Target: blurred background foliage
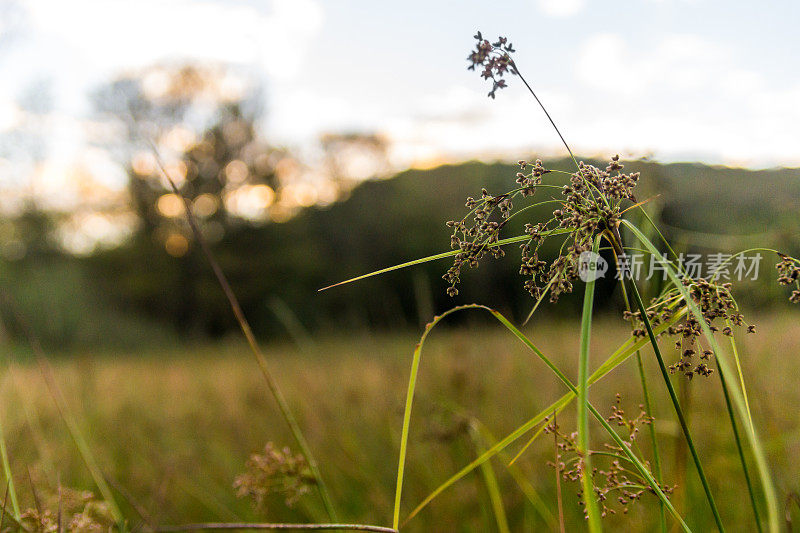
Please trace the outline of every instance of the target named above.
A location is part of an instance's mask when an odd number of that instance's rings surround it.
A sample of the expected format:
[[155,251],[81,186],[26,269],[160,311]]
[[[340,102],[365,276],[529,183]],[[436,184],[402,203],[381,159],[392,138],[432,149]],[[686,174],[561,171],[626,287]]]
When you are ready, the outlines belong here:
[[[374,270],[449,250],[449,233],[444,221],[463,217],[465,197],[479,195],[483,186],[496,195],[513,188],[516,164],[471,162],[391,173],[383,139],[369,134],[329,134],[320,139],[315,170],[310,170],[301,155],[271,144],[257,134],[257,122],[264,112],[259,89],[226,82],[228,73],[186,65],[157,66],[121,77],[97,89],[94,100],[97,114],[117,133],[98,140],[100,146],[115,153],[125,168],[127,187],[121,200],[85,206],[92,213],[123,220],[124,237],[76,249],[69,230],[88,225],[83,212],[48,209],[29,197],[20,210],[3,214],[0,273],[5,285],[49,348],[158,345],[170,340],[220,338],[237,330],[227,303],[186,222],[182,202],[163,180],[154,151],[162,153],[167,169],[193,210],[205,235],[258,335],[265,339],[289,335],[298,341],[311,332],[384,328],[416,328],[455,303],[482,302],[521,320],[534,303],[522,288],[515,246],[509,246],[504,260],[485,260],[477,272],[466,272],[460,295],[454,301],[447,297],[441,276],[448,267],[445,259],[319,293],[318,288]],[[626,162],[626,170],[642,172],[638,195],[678,252],[734,252],[757,244],[798,254],[800,239],[796,226],[800,187],[796,169],[750,170],[683,163],[667,164],[642,160]],[[772,257],[763,258],[759,282],[744,285],[745,300],[755,305],[781,305],[771,274]],[[504,235],[520,235],[525,223],[548,217],[543,207],[513,219]],[[576,298],[567,298],[558,306],[543,305],[542,312],[564,314],[576,310]],[[600,285],[600,305],[610,309],[620,304],[609,294],[613,282]],[[570,170],[570,160],[546,160],[547,167]],[[13,320],[6,320],[4,336],[19,339]],[[558,174],[547,174],[548,181],[559,184]],[[142,141],[156,138],[155,147]]]
[[[478,193],[483,186],[494,192],[509,190],[515,171],[514,165],[472,162],[426,170],[408,170],[390,179],[362,182],[348,197],[329,206],[304,208],[286,222],[252,222],[234,216],[221,207],[201,221],[213,248],[258,335],[263,337],[318,330],[416,327],[455,303],[475,301],[495,306],[521,320],[533,303],[521,286],[515,246],[509,246],[506,258],[486,261],[475,271],[467,271],[460,295],[454,301],[445,295],[442,275],[447,266],[447,258],[319,293],[320,287],[395,264],[449,250],[449,233],[443,222],[463,215],[465,195]],[[137,230],[122,244],[84,256],[69,255],[53,239],[54,218],[34,208],[2,223],[25,237],[25,255],[1,263],[6,286],[50,346],[62,348],[164,341],[166,337],[215,338],[237,330],[226,300],[181,217],[161,214],[156,206],[168,192],[132,174],[130,185],[136,199]],[[641,171],[646,196],[658,195],[649,206],[663,223],[673,247],[686,252],[738,251],[758,242],[797,254],[800,247],[792,205],[800,200],[800,185],[793,170],[751,171],[681,164],[665,165],[634,161],[627,166]],[[758,305],[783,305],[773,278],[773,258],[764,256],[759,281],[739,287],[742,301]],[[199,198],[212,194],[216,205],[223,184],[196,174],[182,190],[197,208]],[[543,305],[544,313],[570,313],[579,302],[569,297],[557,306]],[[519,234],[525,221],[538,219],[546,213],[533,211],[513,222],[506,235]],[[569,168],[566,160],[547,162],[555,168]],[[721,191],[717,184],[723,179],[734,185]],[[258,178],[269,184],[272,177],[267,171]],[[197,149],[193,147],[186,157],[191,162]],[[613,299],[603,298],[606,306],[616,305]]]

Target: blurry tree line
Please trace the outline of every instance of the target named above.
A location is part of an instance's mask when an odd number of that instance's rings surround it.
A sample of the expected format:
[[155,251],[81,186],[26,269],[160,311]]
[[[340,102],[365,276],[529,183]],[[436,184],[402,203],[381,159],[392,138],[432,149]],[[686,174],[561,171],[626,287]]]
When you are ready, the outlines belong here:
[[[118,117],[124,133],[105,148],[117,151],[125,166],[129,206],[136,219],[125,241],[84,256],[69,255],[58,242],[58,225],[63,214],[44,212],[32,203],[15,216],[0,220],[1,247],[0,275],[5,286],[45,340],[54,347],[159,344],[180,338],[213,339],[237,330],[228,304],[185,220],[182,202],[164,182],[153,149],[141,143],[142,133],[154,135],[168,171],[191,206],[204,235],[227,276],[257,334],[266,339],[319,331],[348,331],[379,327],[417,327],[455,303],[481,302],[523,319],[533,302],[522,287],[516,247],[508,247],[506,259],[484,261],[476,271],[467,271],[457,299],[448,298],[442,278],[449,261],[444,259],[318,293],[318,288],[384,267],[449,250],[449,232],[444,222],[464,216],[464,198],[479,195],[482,186],[497,194],[513,187],[516,165],[469,163],[426,170],[408,170],[390,179],[369,180],[387,169],[385,142],[376,136],[336,134],[321,139],[325,175],[316,182],[302,179],[308,169],[288,150],[270,145],[256,133],[263,106],[252,91],[230,90],[218,76],[183,67],[130,75],[100,89],[95,98],[98,115]],[[796,170],[749,171],[689,164],[662,165],[638,160],[626,168],[643,172],[640,199],[651,197],[647,208],[663,222],[672,245],[680,251],[738,250],[751,244],[769,245],[800,254],[797,222],[800,188]],[[771,272],[765,272],[758,290],[748,289],[754,303],[763,303],[778,292]],[[525,222],[547,216],[545,207],[511,221],[506,234],[520,234]],[[571,313],[579,304],[577,297],[563,298],[557,307],[544,306],[544,312]],[[599,284],[599,302],[615,307],[612,281]],[[4,336],[19,337],[19,327],[4,309]],[[548,162],[555,168],[570,169],[568,160]],[[771,269],[771,257],[761,267]]]

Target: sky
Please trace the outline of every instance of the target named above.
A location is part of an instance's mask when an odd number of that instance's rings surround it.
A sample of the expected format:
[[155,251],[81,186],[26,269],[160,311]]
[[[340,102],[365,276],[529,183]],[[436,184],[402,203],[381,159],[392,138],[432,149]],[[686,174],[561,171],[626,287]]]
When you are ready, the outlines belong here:
[[489,38],[504,34],[514,43],[516,64],[538,93],[575,153],[586,156],[650,157],[662,161],[694,161],[750,167],[800,166],[800,81],[798,25],[800,10],[796,1],[629,0],[536,0],[486,1],[270,0],[258,2],[231,0],[27,0],[0,0],[0,138],[9,140],[24,129],[36,139],[23,150],[5,148],[0,159],[0,187],[28,183],[56,191],[67,182],[67,169],[88,160],[111,188],[121,185],[125,175],[87,142],[86,125],[91,119],[91,91],[122,73],[164,61],[222,62],[241,68],[264,83],[266,107],[263,134],[271,143],[304,150],[326,132],[379,133],[389,140],[392,163],[398,168],[475,158],[515,159],[564,153],[563,146],[535,102],[516,78],[492,100],[486,96],[490,86],[466,66],[476,29]]

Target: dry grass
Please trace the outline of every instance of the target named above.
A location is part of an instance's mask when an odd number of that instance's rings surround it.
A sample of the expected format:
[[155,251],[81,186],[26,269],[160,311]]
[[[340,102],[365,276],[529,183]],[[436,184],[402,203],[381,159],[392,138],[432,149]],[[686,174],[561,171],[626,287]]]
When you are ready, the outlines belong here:
[[[231,485],[250,453],[263,449],[265,441],[291,445],[291,439],[244,344],[219,344],[171,352],[116,355],[83,354],[53,363],[57,379],[105,471],[123,485],[159,523],[194,522],[201,520],[323,520],[324,510],[312,495],[289,511],[279,497],[272,502],[267,516],[257,516],[248,501],[237,500]],[[320,340],[318,352],[304,353],[290,346],[269,345],[264,351],[330,483],[339,511],[349,521],[384,524],[391,518],[397,447],[411,353],[417,334]],[[565,391],[562,385],[510,335],[492,327],[474,330],[460,329],[435,331],[424,351],[409,454],[404,500],[410,507],[476,454],[468,434],[459,431],[455,410],[483,421],[500,438]],[[800,405],[800,391],[795,376],[800,375],[800,324],[794,311],[756,321],[760,332],[743,339],[744,369],[755,418],[760,426],[780,495],[799,488],[800,420],[790,406]],[[17,480],[26,480],[28,465],[40,490],[58,483],[91,489],[91,482],[46,390],[35,365],[13,364],[0,383],[0,402],[9,450]],[[690,420],[725,522],[749,524],[751,510],[742,502],[741,474],[717,382],[697,377],[691,382]],[[455,527],[467,532],[494,528],[486,488],[477,474],[458,483],[415,519],[409,529],[426,530]],[[533,341],[571,377],[577,376],[578,325],[534,322],[526,328]],[[591,400],[604,412],[608,412],[616,392],[623,394],[623,404],[635,411],[641,393],[633,359],[590,391]],[[552,442],[545,438],[526,452],[520,466],[551,508],[555,508],[554,472],[544,464],[553,457]],[[498,462],[494,462],[512,528],[544,525]],[[680,436],[649,350],[643,351],[656,397],[657,428],[662,442],[677,442]],[[628,324],[617,320],[596,323],[592,349],[594,365],[628,336]],[[692,472],[679,498],[698,531],[713,526]],[[656,524],[656,501],[651,498],[625,518],[626,529],[648,530]],[[567,486],[564,493],[568,523],[581,520],[575,497],[577,486]],[[666,481],[677,479],[669,444],[666,448]],[[29,483],[17,481],[23,501],[31,502]],[[575,427],[567,414],[558,421],[564,428]],[[622,523],[611,517],[608,527]]]

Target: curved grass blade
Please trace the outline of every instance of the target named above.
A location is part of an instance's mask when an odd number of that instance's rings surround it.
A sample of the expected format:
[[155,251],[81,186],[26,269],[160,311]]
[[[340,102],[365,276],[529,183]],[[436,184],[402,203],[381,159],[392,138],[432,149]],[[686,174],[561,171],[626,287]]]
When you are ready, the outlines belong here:
[[[318,293],[332,288],[351,283],[382,274],[428,262],[454,256],[461,252],[460,250],[453,250],[441,253],[410,261],[368,273],[318,289]],[[520,242],[530,240],[530,235],[523,235],[499,240],[495,245],[501,246]],[[565,229],[557,229],[541,233],[542,237],[568,233],[569,231]]]
[[730,421],[741,465],[748,489],[749,494],[756,524],[759,533],[762,533],[761,521],[753,485],[751,479],[744,454],[739,433],[736,422],[725,377],[717,359],[717,368]]
[[421,350],[430,331],[443,319],[448,315],[463,309],[483,307],[475,304],[455,307],[435,317],[426,326],[418,344],[416,345],[413,356],[404,413],[403,425],[402,429],[397,474],[393,520],[393,528],[398,530],[400,518],[400,508],[405,469],[405,461],[407,453],[407,446],[410,427],[410,421],[416,384],[421,357]]
[[665,364],[643,302],[634,282],[631,282],[632,292],[648,335],[661,372],[685,439],[686,443],[691,455],[718,529],[721,533],[725,531],[724,527],[700,459],[693,442],[690,431],[674,388],[670,380],[670,376]]
[[[591,404],[587,402],[588,409],[595,418],[599,422],[637,470],[642,477],[646,480],[651,490],[655,493],[677,520],[685,531],[690,531],[685,523],[650,472],[641,460],[637,457],[605,419]],[[510,331],[553,370],[559,378],[574,394],[578,394],[577,388],[559,371],[552,365],[543,353],[536,348],[531,341],[502,315],[498,311],[491,310],[492,314]]]
[[[632,224],[625,220],[621,221],[654,256],[661,259],[667,266],[666,271],[668,276],[683,296],[689,309],[698,319],[706,339],[717,357],[717,361],[726,375],[731,375],[732,371],[730,363],[717,342],[699,310],[681,282],[671,265],[665,261],[663,257],[653,244]],[[773,481],[768,466],[762,442],[754,428],[746,432],[758,469],[762,487],[767,504],[769,531],[776,533],[780,530],[779,525],[779,510]],[[752,419],[743,398],[742,392],[735,386],[731,386],[729,390],[732,394],[734,402],[740,417],[744,420]]]
[[[595,496],[590,455],[589,450],[588,397],[589,353],[594,296],[595,278],[595,263],[590,260],[588,272],[589,280],[585,285],[581,324],[578,383],[577,417],[578,421],[578,449],[583,465],[581,476],[583,490],[584,502],[588,518],[590,532],[602,531],[602,525],[600,521],[600,513]],[[594,239],[593,254],[597,254],[600,238],[598,237]]]
[[[499,533],[510,533],[508,522],[503,503],[501,494],[495,473],[490,461],[487,461],[480,465],[482,475],[490,498],[491,505]],[[485,452],[485,447],[478,430],[474,424],[470,424],[470,435],[478,453],[481,454]]]
[[187,222],[202,252],[209,264],[228,302],[235,319],[257,363],[268,388],[293,436],[306,460],[314,478],[316,487],[330,520],[339,522],[332,498],[317,462],[295,416],[270,370],[266,358],[261,350],[238,300],[224,272],[215,257],[199,226],[188,199],[180,191],[176,183],[167,170],[155,144],[148,141],[157,165],[173,192],[182,202]]
[[[516,482],[520,489],[532,505],[536,511],[547,524],[550,530],[556,530],[558,525],[554,516],[531,483],[523,473],[521,469],[508,460],[508,455],[501,451],[498,454],[501,460],[506,464],[506,468]],[[475,423],[482,439],[491,446],[497,443],[497,439],[492,434],[486,426],[476,419]]]
[[[428,333],[445,316],[457,311],[467,309],[481,309],[490,313],[541,358],[559,377],[570,389],[568,393],[529,420],[493,446],[485,453],[464,467],[438,487],[417,506],[404,520],[403,525],[415,516],[442,492],[486,461],[508,446],[541,422],[555,410],[563,409],[577,394],[577,389],[528,339],[501,314],[486,306],[475,304],[470,304],[454,308],[437,317],[428,325],[416,349],[412,367],[414,382],[418,371],[421,348]],[[684,531],[691,531],[677,512],[644,465],[624,444],[622,440],[600,414],[590,405],[591,413],[612,436],[615,441],[629,456],[630,460],[652,487],[656,494],[679,523]],[[643,339],[630,338],[593,373],[589,380],[590,384],[598,381],[648,342]],[[406,402],[407,411],[404,420],[404,429],[401,439],[401,458],[398,470],[402,472],[407,448],[408,428],[410,421],[410,407],[413,403],[413,390],[410,379],[409,395]],[[398,477],[398,490],[396,494],[396,515],[399,521],[400,494],[402,486],[402,473]],[[683,316],[684,310],[677,311],[671,321],[659,327],[657,331],[663,331]]]
[[67,427],[69,434],[77,448],[81,457],[101,495],[109,507],[109,511],[120,529],[124,529],[125,524],[123,516],[106,481],[82,431],[68,408],[65,400],[57,384],[50,365],[38,337],[19,311],[12,297],[4,291],[0,291],[0,297],[6,304],[20,326],[33,352],[48,390],[64,423]]
[[0,420],[0,458],[2,462],[3,471],[5,476],[7,489],[6,493],[11,501],[11,507],[15,518],[19,518],[20,512],[15,488],[6,446],[2,423]]
[[[745,384],[739,356],[735,339],[733,336],[729,337],[738,376],[742,391],[744,402],[749,416],[748,420],[751,432],[754,431],[754,425],[750,408],[749,401]],[[733,325],[728,319],[727,324],[731,329]]]

